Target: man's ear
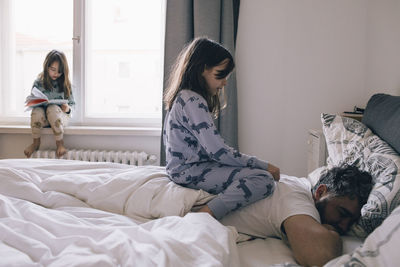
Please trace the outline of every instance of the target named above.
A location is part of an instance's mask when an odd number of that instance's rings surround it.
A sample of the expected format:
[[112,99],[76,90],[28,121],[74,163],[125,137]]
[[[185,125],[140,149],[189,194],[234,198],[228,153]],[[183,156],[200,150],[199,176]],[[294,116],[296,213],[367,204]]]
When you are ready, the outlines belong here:
[[320,200],[321,198],[327,194],[328,190],[327,186],[324,184],[320,184],[316,190],[315,189],[314,197],[316,201]]

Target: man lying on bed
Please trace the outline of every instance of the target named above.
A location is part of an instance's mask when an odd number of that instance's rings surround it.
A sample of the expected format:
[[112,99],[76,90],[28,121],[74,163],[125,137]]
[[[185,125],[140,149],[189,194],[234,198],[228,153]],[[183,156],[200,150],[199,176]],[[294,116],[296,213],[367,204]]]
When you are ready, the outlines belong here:
[[348,166],[334,167],[322,175],[318,183],[312,188],[307,179],[287,176],[281,176],[273,195],[268,198],[264,199],[237,211],[233,212],[222,218],[221,222],[225,225],[235,226],[239,232],[258,237],[278,237],[289,243],[296,261],[300,264],[306,266],[321,266],[330,260],[342,254],[342,242],[339,235],[345,233],[354,222],[359,218],[361,207],[366,203],[373,185],[372,178],[368,173],[359,171],[356,167]]

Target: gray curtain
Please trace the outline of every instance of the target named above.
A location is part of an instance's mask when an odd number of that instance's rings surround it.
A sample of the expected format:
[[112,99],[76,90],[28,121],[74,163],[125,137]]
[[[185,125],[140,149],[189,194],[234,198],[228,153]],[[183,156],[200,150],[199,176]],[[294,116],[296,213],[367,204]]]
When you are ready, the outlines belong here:
[[[220,43],[234,55],[240,0],[167,0],[165,44],[164,67],[164,89],[166,87],[171,67],[182,48],[194,38],[201,36],[206,36]],[[238,149],[237,112],[237,99],[236,78],[235,73],[232,73],[225,88],[225,92],[228,104],[221,114],[216,122],[217,127],[227,144]],[[160,164],[165,166],[165,148],[161,136]],[[163,106],[163,127],[164,123],[165,111]]]

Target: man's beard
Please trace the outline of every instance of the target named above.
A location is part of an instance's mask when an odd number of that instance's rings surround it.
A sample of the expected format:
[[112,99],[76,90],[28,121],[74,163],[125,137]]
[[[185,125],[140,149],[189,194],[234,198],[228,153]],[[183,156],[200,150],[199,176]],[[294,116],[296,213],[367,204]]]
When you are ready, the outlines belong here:
[[320,200],[315,203],[315,205],[319,213],[321,221],[321,224],[326,224],[330,225],[335,228],[336,232],[337,232],[341,235],[345,234],[344,233],[342,229],[336,224],[333,224],[326,221],[326,206],[328,202],[329,198],[325,198],[322,200]]
[[317,209],[320,216],[321,222],[321,224],[326,224],[325,217],[325,208],[327,203],[327,199],[323,199],[325,200],[320,200],[316,201],[315,205]]

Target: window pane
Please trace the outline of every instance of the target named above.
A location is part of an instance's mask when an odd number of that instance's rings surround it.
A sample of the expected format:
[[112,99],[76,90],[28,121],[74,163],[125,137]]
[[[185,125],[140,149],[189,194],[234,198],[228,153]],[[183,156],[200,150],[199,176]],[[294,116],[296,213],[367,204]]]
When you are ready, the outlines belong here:
[[2,108],[1,112],[3,116],[12,117],[26,117],[30,116],[30,112],[24,112],[24,103],[26,96],[30,94],[32,85],[37,76],[43,69],[43,62],[47,53],[53,49],[61,50],[66,54],[71,72],[72,70],[72,50],[73,4],[71,0],[57,0],[56,5],[54,0],[10,0],[3,8],[8,8],[7,16],[6,20],[8,25],[2,25],[3,37],[7,37],[7,43],[1,43],[4,46],[2,55],[9,55],[6,57],[2,57],[3,78],[1,83],[2,97],[1,96]]
[[101,0],[88,1],[86,12],[86,89],[85,93],[86,111],[86,117],[140,118],[161,118],[162,88],[162,83],[164,24],[163,0],[121,0],[117,1]]

